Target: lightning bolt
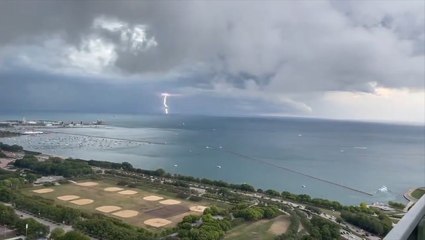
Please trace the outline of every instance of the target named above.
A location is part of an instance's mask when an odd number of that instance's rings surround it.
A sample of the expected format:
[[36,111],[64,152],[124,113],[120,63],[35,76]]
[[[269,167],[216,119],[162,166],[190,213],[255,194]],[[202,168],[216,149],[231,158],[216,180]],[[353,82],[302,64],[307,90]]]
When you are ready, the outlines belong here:
[[169,112],[168,108],[169,110],[169,108],[167,104],[167,97],[171,95],[167,93],[162,93],[161,95],[163,98],[164,113],[167,115]]

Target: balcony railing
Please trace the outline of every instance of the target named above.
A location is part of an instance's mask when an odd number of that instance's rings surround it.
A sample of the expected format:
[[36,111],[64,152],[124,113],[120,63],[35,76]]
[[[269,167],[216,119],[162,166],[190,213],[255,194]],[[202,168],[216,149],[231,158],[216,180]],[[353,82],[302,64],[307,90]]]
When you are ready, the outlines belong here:
[[405,215],[394,227],[387,235],[383,240],[425,240],[425,195],[418,200],[415,204]]

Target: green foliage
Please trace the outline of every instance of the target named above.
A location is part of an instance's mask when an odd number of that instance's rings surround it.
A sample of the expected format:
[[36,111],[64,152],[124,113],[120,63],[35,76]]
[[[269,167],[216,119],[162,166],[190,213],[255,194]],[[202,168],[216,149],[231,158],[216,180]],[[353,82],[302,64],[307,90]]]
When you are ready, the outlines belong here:
[[117,185],[120,186],[125,186],[129,185],[129,182],[124,180],[121,180],[117,182]]
[[197,196],[193,195],[191,196],[190,196],[189,200],[194,202],[198,202],[202,200],[202,197]]
[[233,185],[232,183],[231,187],[233,187],[233,188],[248,192],[255,192],[255,188],[252,186],[248,184]]
[[201,217],[200,216],[192,215],[188,215],[184,217],[181,223],[194,223],[198,221]]
[[[46,237],[49,232],[49,227],[42,224],[38,222],[31,218],[20,220],[16,223],[15,227],[17,228],[17,233],[21,235],[26,235],[27,232],[27,239],[38,239],[44,237]],[[28,230],[26,230],[26,225],[28,225]]]
[[[13,226],[16,224],[19,219],[12,208],[4,206],[5,205],[0,204],[0,225]],[[0,195],[1,197],[1,192]]]
[[[24,179],[19,177],[11,177],[9,178],[5,178],[7,179],[0,180],[0,186],[3,186],[12,189],[18,189],[24,185]],[[9,176],[11,176],[10,174]]]
[[[301,239],[304,240],[336,240],[340,239],[340,229],[338,225],[332,222],[317,216],[312,216],[311,220],[307,219],[305,213],[298,210],[293,211],[291,210],[287,210],[291,215],[291,224],[288,229],[286,233],[279,236],[274,239],[277,240],[284,240],[288,239],[295,240]],[[309,235],[304,235],[303,233],[299,233],[298,229],[301,223],[302,223],[306,230],[308,231]]]
[[280,197],[281,195],[278,191],[270,189],[269,189],[265,191],[265,194],[269,196],[276,197]]
[[1,151],[0,152],[0,158],[7,158],[7,155]]
[[102,168],[111,169],[119,169],[123,168],[121,163],[117,163],[104,161],[92,160],[88,160],[90,161],[87,161],[90,166],[98,167]]
[[400,209],[400,210],[405,208],[405,205],[401,203],[397,202],[389,201],[388,204],[392,207],[396,209]]
[[275,240],[285,240],[289,239],[292,240],[300,239],[298,236],[298,231],[300,224],[300,216],[295,212],[291,210],[287,210],[290,214],[290,221],[291,223],[286,232],[286,233],[276,237]]
[[6,151],[14,152],[18,152],[23,151],[23,147],[22,147],[18,145],[13,145],[3,144],[1,141],[0,143],[0,149]]
[[26,173],[24,178],[30,183],[32,183],[37,180],[39,176],[35,174],[30,173]]
[[56,239],[59,240],[90,240],[90,237],[87,236],[77,231],[69,231],[62,236]]
[[198,217],[194,216],[188,216],[184,218],[182,222],[178,224],[177,230],[179,239],[192,240],[218,240],[223,238],[226,231],[228,231],[231,227],[230,221],[225,219],[223,220],[214,219],[211,214],[206,214],[202,216],[202,222],[200,226],[193,225],[198,221]]
[[55,228],[55,229],[51,231],[50,238],[50,239],[55,240],[59,240],[61,236],[62,237],[64,234],[65,236],[65,231],[61,228]]
[[36,196],[28,196],[20,194],[17,192],[12,190],[5,187],[0,187],[0,201],[14,203],[17,209],[22,209],[46,218],[50,219],[59,223],[63,223],[64,222],[68,224],[72,223],[79,219],[80,213],[78,210],[58,205],[55,205],[53,200],[46,199]]
[[210,206],[212,207],[207,208],[204,210],[204,214],[209,214],[213,216],[215,216],[219,215],[224,216],[228,214],[227,210],[225,209],[214,206]]
[[316,214],[321,214],[322,211],[318,208],[313,206],[306,206],[306,209]]
[[127,224],[107,218],[105,217],[99,216],[96,218],[88,219],[77,222],[74,226],[77,229],[87,234],[99,239],[110,240],[122,239],[131,240],[140,240],[149,239],[152,234],[145,230],[140,228],[136,228]]
[[14,192],[13,190],[9,188],[4,185],[0,184],[0,201],[3,202],[7,202],[5,203],[11,202],[14,198],[15,197]]
[[315,216],[313,216],[311,220],[310,219],[309,224],[304,224],[308,229],[308,230],[311,235],[312,239],[332,240],[336,240],[340,239],[340,230],[339,226],[325,219]]
[[235,208],[232,212],[235,217],[239,217],[242,218],[247,221],[254,221],[259,220],[265,218],[269,218],[267,219],[273,218],[281,214],[279,210],[276,206],[257,206],[247,207],[243,205],[240,205]]
[[41,237],[45,237],[49,232],[49,228],[44,225],[39,223],[32,218],[26,219],[21,220],[16,214],[14,210],[10,207],[5,206],[0,203],[0,225],[5,225],[11,228],[15,228],[18,234],[25,235],[26,233],[26,226],[28,223],[28,239],[37,239]]
[[19,174],[18,173],[5,170],[4,170],[0,168],[0,180],[4,180],[10,178],[15,178],[19,177]]
[[65,177],[72,177],[86,175],[93,173],[91,168],[87,162],[79,160],[69,159],[63,159],[55,157],[51,157],[47,160],[42,162],[38,161],[37,158],[31,155],[26,155],[21,159],[15,160],[14,166],[20,168],[25,168],[44,175],[61,175]]
[[178,181],[174,181],[173,183],[170,183],[175,186],[186,188],[189,188],[189,184],[188,184],[185,182],[180,180],[176,180]]
[[378,214],[378,217],[373,216],[362,212],[356,212],[342,211],[341,214],[341,218],[348,222],[361,228],[372,233],[376,234],[380,236],[384,236],[390,231],[392,227],[392,223],[390,219],[382,213]]
[[132,171],[134,170],[133,166],[129,163],[127,162],[123,162],[121,165],[122,169],[126,171]]
[[19,133],[8,131],[0,130],[0,138],[5,137],[11,137],[18,136],[21,134]]
[[343,209],[343,205],[336,201],[332,201],[325,199],[318,198],[314,198],[312,199],[309,195],[305,194],[296,195],[286,191],[281,192],[281,197],[285,199],[293,201],[312,205],[318,207],[327,208],[325,209],[339,210]]

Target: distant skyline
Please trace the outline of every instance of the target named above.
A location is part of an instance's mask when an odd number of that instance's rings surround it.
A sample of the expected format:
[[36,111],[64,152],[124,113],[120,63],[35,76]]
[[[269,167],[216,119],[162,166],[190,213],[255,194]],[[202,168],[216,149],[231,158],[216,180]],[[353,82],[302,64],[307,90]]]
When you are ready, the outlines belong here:
[[170,114],[253,116],[288,116],[371,121],[424,123],[425,119],[425,2],[420,0],[397,1],[141,1],[0,1],[0,112],[51,111],[69,112],[148,113],[164,113],[162,93],[167,92],[177,95],[166,99]]

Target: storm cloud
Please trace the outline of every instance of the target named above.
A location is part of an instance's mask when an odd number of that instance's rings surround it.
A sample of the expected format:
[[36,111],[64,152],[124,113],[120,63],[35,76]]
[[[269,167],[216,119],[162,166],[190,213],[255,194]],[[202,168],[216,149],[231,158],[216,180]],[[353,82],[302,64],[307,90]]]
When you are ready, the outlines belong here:
[[[5,92],[0,98],[0,108],[5,109],[11,99],[15,99],[17,109],[55,110],[60,109],[76,111],[160,112],[160,92],[172,92],[182,95],[173,100],[171,109],[178,113],[206,114],[285,115],[412,121],[423,121],[424,76],[424,1],[199,1],[1,1],[0,7],[0,87]],[[61,91],[69,90],[68,95],[52,94],[49,99],[57,104],[48,104],[42,99],[52,88]],[[385,103],[392,104],[395,110],[375,114]],[[37,94],[28,94],[23,97],[18,89],[37,89]],[[404,109],[397,109],[393,99],[403,102]],[[341,106],[342,98],[349,103]]]

